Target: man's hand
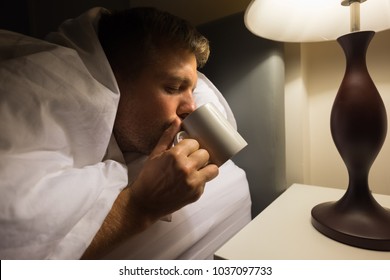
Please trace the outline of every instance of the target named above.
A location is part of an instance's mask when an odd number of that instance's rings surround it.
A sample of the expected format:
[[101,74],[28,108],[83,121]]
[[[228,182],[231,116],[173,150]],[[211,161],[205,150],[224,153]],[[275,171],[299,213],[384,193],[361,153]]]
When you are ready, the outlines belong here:
[[103,256],[126,239],[143,231],[149,226],[160,218],[177,210],[188,204],[198,200],[204,191],[205,183],[218,176],[218,167],[213,164],[208,164],[209,156],[207,151],[199,148],[198,141],[191,139],[186,139],[171,148],[173,138],[179,130],[180,121],[176,121],[164,132],[158,143],[145,163],[139,175],[131,186],[126,187],[119,195],[92,242],[83,255],[83,259],[95,259]]
[[146,162],[138,177],[130,187],[130,190],[133,203],[145,213],[149,214],[151,218],[156,220],[181,208],[186,205],[199,199],[204,190],[205,183],[215,178],[218,174],[218,167],[213,164],[208,164],[209,158],[209,153],[205,150],[199,148],[199,143],[193,139],[185,139],[171,148],[173,138],[179,130],[180,122],[178,121],[172,124],[163,134],[159,141]]

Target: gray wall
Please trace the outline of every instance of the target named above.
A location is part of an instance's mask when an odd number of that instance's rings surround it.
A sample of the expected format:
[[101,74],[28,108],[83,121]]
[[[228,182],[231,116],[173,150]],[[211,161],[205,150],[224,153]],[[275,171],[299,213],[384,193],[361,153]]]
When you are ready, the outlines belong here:
[[50,31],[56,31],[59,25],[66,19],[76,17],[87,10],[93,7],[100,6],[110,9],[124,9],[129,7],[129,0],[2,0],[0,3],[0,28],[6,29],[43,39]]
[[285,170],[285,138],[284,115],[284,77],[283,44],[259,38],[248,31],[244,25],[243,12],[216,21],[199,26],[199,30],[210,40],[211,50],[210,60],[205,68],[201,70],[218,88],[226,98],[234,113],[238,124],[238,130],[248,142],[248,146],[234,158],[235,163],[245,170],[249,181],[252,200],[252,215],[256,216],[280,194],[286,189]]

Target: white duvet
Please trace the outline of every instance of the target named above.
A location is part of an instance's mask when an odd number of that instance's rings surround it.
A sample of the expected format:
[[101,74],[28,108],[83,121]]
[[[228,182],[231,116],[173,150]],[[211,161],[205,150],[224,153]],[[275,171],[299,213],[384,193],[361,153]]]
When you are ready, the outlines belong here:
[[[127,167],[111,133],[119,97],[119,91],[111,69],[96,37],[96,25],[101,9],[96,7],[76,19],[64,23],[57,33],[50,34],[47,42],[6,31],[0,31],[0,259],[76,259],[80,257],[96,233],[120,191],[133,179],[142,161],[132,161]],[[195,96],[198,105],[211,101],[218,106],[235,127],[234,117],[224,98],[206,78],[199,72],[199,82]],[[151,253],[146,258],[177,258],[206,235],[209,229],[204,228],[199,236],[195,235],[186,242],[171,242],[169,246],[181,247],[168,254]],[[247,209],[250,202],[245,173],[229,161],[229,173],[234,172],[241,178],[239,184],[242,196],[241,201]],[[176,221],[191,220],[191,207],[198,207],[194,206],[186,207],[174,214]],[[214,179],[211,184],[218,185],[218,180],[229,182],[225,174]],[[245,213],[245,223],[250,220],[248,209]],[[147,255],[141,253],[131,257],[140,258]],[[220,222],[225,219],[218,213]],[[150,235],[150,230],[140,237]],[[137,251],[134,246],[126,249]],[[128,179],[128,167],[131,174]]]

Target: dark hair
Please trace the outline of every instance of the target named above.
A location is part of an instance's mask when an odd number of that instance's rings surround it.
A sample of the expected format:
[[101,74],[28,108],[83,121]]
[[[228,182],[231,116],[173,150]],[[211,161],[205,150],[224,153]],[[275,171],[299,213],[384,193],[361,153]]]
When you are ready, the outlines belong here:
[[147,65],[153,62],[154,54],[158,53],[158,50],[166,47],[181,48],[191,51],[195,55],[198,69],[203,67],[207,61],[210,52],[208,40],[202,35],[187,21],[163,11],[154,8],[144,7],[140,7],[117,12],[103,13],[99,22],[98,34],[101,44],[114,72],[119,69],[124,69],[132,71],[134,75]]

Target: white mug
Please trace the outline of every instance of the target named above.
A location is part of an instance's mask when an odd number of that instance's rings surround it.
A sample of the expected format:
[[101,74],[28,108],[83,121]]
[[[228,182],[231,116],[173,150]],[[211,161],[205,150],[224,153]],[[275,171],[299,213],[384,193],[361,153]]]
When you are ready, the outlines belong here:
[[181,138],[192,138],[198,141],[201,148],[206,149],[210,155],[210,162],[220,166],[244,148],[248,144],[212,103],[206,103],[195,110],[184,119],[182,123],[182,127],[187,135],[183,135],[183,132],[179,132],[176,137],[175,142],[179,142]]

